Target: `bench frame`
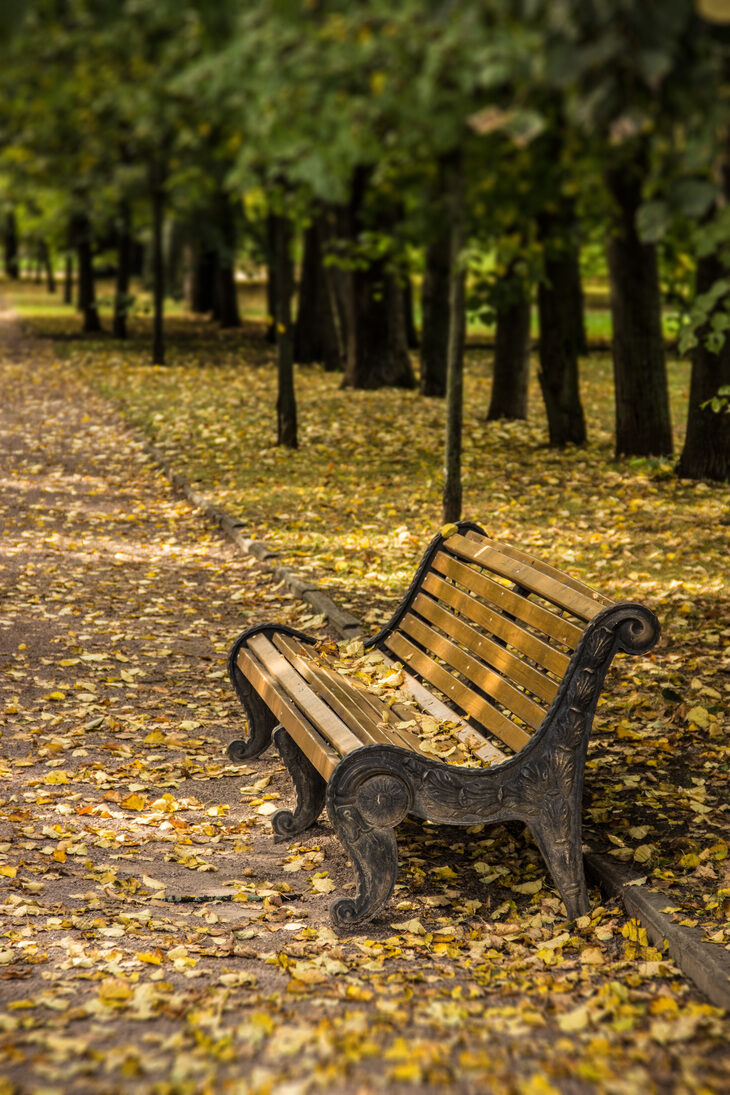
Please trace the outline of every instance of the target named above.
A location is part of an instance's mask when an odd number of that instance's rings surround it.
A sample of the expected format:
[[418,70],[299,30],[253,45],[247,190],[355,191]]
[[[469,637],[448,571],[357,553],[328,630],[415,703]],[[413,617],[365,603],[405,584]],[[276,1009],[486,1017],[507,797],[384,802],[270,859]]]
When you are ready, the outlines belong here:
[[[436,760],[395,745],[366,745],[344,756],[326,781],[238,667],[238,653],[255,634],[287,634],[308,645],[318,640],[286,625],[264,624],[247,629],[234,643],[229,658],[229,676],[249,719],[249,739],[233,741],[227,750],[232,760],[242,762],[260,755],[273,740],[293,780],[298,800],[294,811],[280,810],[271,819],[278,839],[291,839],[315,823],[325,804],[332,824],[351,861],[357,876],[357,896],[336,898],[330,909],[334,926],[344,931],[374,916],[391,896],[399,866],[394,828],[408,815],[441,824],[467,826],[518,820],[529,827],[563,900],[570,920],[589,910],[582,854],[581,809],[586,754],[593,718],[605,675],[616,653],[645,654],[659,638],[659,624],[653,612],[640,604],[623,602],[604,608],[587,624],[543,722],[517,754],[490,768],[465,768]],[[364,643],[366,649],[379,649],[409,609],[444,540],[439,533],[430,544],[406,594],[387,626]],[[487,535],[478,525],[461,521],[457,530]]]

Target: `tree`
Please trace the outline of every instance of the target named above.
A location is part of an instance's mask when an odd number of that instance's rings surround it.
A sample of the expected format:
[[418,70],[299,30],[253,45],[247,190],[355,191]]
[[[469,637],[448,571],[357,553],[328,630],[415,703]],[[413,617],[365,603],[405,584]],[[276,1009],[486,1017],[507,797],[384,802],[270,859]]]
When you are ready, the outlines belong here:
[[3,234],[4,254],[4,262],[5,276],[16,281],[20,276],[18,253],[18,243],[17,222],[15,211],[11,209],[5,213]]
[[662,324],[662,307],[656,247],[640,240],[636,220],[642,202],[643,186],[647,171],[645,150],[641,141],[637,147],[630,142],[607,173],[608,188],[615,204],[615,212],[607,243],[607,252],[611,285],[611,307],[613,323],[613,352],[616,410],[616,455],[660,456],[672,454],[672,437]]
[[285,214],[275,214],[273,235],[276,295],[275,311],[278,384],[277,409],[277,444],[296,449],[298,444],[297,431],[297,420],[293,368],[294,359],[291,302],[293,291],[293,264],[291,251],[293,235],[291,221]]
[[463,405],[463,364],[465,309],[465,271],[464,262],[465,228],[463,169],[461,154],[455,153],[446,161],[445,170],[450,209],[449,308],[449,322],[447,356],[446,425],[442,518],[445,523],[458,521],[461,517],[462,499],[461,465]]

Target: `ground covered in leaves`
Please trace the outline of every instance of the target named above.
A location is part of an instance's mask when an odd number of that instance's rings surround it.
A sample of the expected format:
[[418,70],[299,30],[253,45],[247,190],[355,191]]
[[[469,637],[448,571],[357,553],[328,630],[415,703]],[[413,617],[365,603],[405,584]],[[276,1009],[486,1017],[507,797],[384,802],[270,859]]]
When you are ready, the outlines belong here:
[[[408,393],[341,393],[334,379],[312,369],[299,373],[303,449],[291,455],[272,446],[273,377],[258,335],[218,337],[183,319],[169,369],[150,368],[142,342],[122,351],[111,342],[42,344],[23,339],[6,314],[3,322],[0,493],[4,516],[0,634],[3,771],[0,798],[2,1092],[257,1092],[459,1090],[545,1095],[555,1092],[722,1092],[729,1086],[728,1019],[703,1001],[636,925],[592,891],[593,914],[569,925],[533,844],[520,829],[448,830],[412,823],[399,830],[402,865],[396,897],[364,933],[335,937],[326,915],[330,894],[352,886],[345,858],[326,821],[297,843],[273,844],[267,817],[292,796],[282,768],[270,754],[242,769],[228,764],[223,746],[240,732],[240,716],[224,676],[225,651],[239,629],[266,616],[307,627],[322,623],[242,558],[171,492],[144,450],[89,384],[113,396],[200,488],[245,521],[248,533],[278,542],[284,560],[313,571],[373,624],[379,622],[437,522],[441,406]],[[596,440],[586,452],[557,457],[540,448],[541,421],[507,429],[479,423],[487,396],[482,364],[475,360],[469,381],[467,514],[616,594],[627,592],[658,610],[666,636],[650,660],[626,666],[601,710],[587,777],[586,816],[589,837],[640,867],[683,919],[697,920],[718,946],[727,945],[727,667],[727,598],[722,588],[728,490],[677,484],[660,468],[609,465],[606,430],[589,414]],[[592,409],[608,397],[600,381],[587,401]]]

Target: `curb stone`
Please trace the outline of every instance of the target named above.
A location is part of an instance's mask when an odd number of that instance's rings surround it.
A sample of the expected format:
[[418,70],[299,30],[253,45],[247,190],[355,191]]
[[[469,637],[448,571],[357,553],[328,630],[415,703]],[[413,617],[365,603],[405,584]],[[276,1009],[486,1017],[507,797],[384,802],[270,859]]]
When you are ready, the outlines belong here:
[[[666,940],[671,958],[688,979],[716,1006],[730,1011],[730,953],[723,947],[703,941],[702,931],[677,924],[664,910],[671,900],[654,892],[605,856],[586,850],[585,859],[588,872],[607,896],[620,898],[628,914],[640,921],[652,943],[661,945]],[[364,633],[361,620],[339,606],[310,580],[301,578],[289,567],[276,565],[277,553],[265,542],[246,538],[241,531],[245,526],[192,488],[186,478],[172,468],[147,438],[142,438],[144,447],[173,485],[197,508],[222,529],[242,553],[255,556],[297,597],[313,606],[319,613],[325,615],[337,633],[344,639],[357,638]]]
[[723,946],[705,942],[701,929],[683,926],[675,922],[665,910],[671,905],[671,898],[652,891],[607,856],[588,851],[585,856],[587,869],[607,895],[620,897],[628,914],[640,920],[651,942],[660,945],[666,940],[669,953],[682,971],[707,997],[716,1006],[730,1010],[730,953]]

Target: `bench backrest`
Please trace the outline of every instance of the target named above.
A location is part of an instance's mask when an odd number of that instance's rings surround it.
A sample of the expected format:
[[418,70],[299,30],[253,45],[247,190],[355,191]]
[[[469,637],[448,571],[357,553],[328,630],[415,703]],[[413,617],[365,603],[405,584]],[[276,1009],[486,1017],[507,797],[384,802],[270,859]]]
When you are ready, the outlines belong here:
[[475,723],[512,750],[519,751],[542,722],[568,666],[570,657],[590,620],[615,602],[512,546],[497,543],[473,527],[462,525],[457,532],[431,546],[399,613],[377,642],[429,685],[439,690]]

